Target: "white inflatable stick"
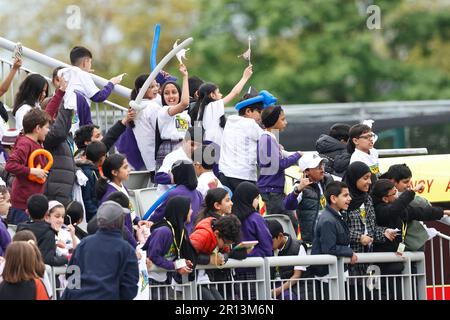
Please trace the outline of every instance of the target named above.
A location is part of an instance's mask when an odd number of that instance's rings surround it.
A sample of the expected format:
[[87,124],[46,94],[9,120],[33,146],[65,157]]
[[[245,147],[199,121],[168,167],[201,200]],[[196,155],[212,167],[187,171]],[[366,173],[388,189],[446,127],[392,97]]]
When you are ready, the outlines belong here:
[[173,57],[179,52],[184,49],[193,42],[193,38],[188,38],[179,45],[177,46],[171,51],[163,58],[152,72],[145,82],[140,91],[138,95],[134,101],[132,100],[129,104],[132,109],[138,110],[142,109],[141,103],[144,96],[151,84],[158,74]]

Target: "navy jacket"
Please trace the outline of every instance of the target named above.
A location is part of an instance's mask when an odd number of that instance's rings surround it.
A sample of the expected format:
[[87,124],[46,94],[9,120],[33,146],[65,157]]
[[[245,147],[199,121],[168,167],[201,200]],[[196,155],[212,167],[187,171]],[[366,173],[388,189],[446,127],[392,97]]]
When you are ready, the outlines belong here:
[[[342,217],[333,209],[327,205],[324,211],[319,215],[314,235],[311,254],[327,254],[339,257],[352,257],[353,251],[350,247],[350,232],[348,227]],[[314,266],[314,273],[320,276],[327,274],[327,266]]]
[[62,298],[66,300],[132,300],[137,294],[138,288],[137,284],[139,279],[138,263],[134,249],[123,239],[120,230],[110,230],[100,229],[96,234],[84,238],[77,246],[69,263],[69,266],[76,266],[80,267],[81,277],[80,289],[66,289]]
[[83,172],[88,179],[88,180],[85,186],[81,186],[83,200],[86,212],[86,222],[89,222],[96,213],[99,205],[99,202],[96,195],[95,189],[95,185],[97,181],[100,176],[98,168],[91,161],[87,160],[77,160],[77,165]]

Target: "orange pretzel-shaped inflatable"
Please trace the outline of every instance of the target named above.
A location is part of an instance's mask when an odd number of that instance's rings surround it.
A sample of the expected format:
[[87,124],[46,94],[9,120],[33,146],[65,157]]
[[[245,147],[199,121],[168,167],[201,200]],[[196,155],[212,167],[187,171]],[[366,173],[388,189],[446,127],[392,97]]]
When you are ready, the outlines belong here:
[[[31,170],[31,168],[35,168],[34,163],[35,158],[40,155],[42,155],[47,158],[48,162],[44,168],[42,169],[47,172],[52,167],[53,163],[53,158],[52,154],[48,151],[44,149],[38,149],[34,151],[33,151],[30,156],[28,160],[28,166]],[[30,174],[28,176],[28,180],[41,184],[44,184],[46,180],[45,178],[39,178],[34,175]],[[41,168],[41,164],[38,164],[36,168]]]

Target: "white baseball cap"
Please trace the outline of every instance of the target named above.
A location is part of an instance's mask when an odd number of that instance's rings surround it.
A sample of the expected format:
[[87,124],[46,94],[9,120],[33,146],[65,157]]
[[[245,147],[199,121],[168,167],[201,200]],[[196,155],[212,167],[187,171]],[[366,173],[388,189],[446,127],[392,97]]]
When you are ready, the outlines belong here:
[[306,153],[299,159],[298,163],[299,169],[303,172],[307,169],[312,169],[318,167],[319,165],[322,161],[326,161],[326,159],[320,157],[317,152],[312,152],[310,153]]

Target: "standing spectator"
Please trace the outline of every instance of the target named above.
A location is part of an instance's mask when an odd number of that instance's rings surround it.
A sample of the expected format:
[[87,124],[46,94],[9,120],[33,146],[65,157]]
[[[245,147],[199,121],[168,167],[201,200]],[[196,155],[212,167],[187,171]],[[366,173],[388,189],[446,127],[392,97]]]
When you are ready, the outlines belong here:
[[131,300],[136,296],[138,289],[139,272],[137,259],[135,251],[127,242],[123,240],[121,232],[124,222],[124,215],[129,214],[129,210],[121,207],[118,203],[111,201],[106,201],[99,207],[97,215],[98,226],[100,229],[97,233],[82,240],[75,250],[69,263],[69,266],[78,266],[81,273],[81,280],[79,288],[67,288],[64,292],[62,298],[66,300]]
[[[251,94],[247,93],[235,107],[238,111],[238,115],[233,115],[228,118],[223,132],[220,159],[219,160],[219,178],[224,185],[230,188],[232,193],[241,182],[246,181],[256,183],[257,179],[257,146],[259,138],[264,132],[260,126],[262,108],[269,106],[265,104],[265,95]],[[276,100],[271,96],[270,102],[273,104]]]
[[29,220],[29,215],[24,211],[27,207],[27,200],[31,195],[36,194],[43,193],[45,185],[28,179],[30,175],[37,177],[35,178],[43,179],[47,178],[48,172],[43,169],[47,163],[42,155],[35,158],[35,165],[40,165],[40,167],[28,168],[28,161],[30,156],[35,150],[42,149],[42,145],[49,131],[49,123],[50,119],[49,115],[39,108],[34,108],[27,113],[23,119],[23,123],[24,135],[19,136],[13,151],[7,161],[5,169],[10,173],[15,175],[11,196],[12,208],[8,216],[8,222],[12,224],[17,224]]
[[[23,61],[20,59],[14,58],[12,67],[6,78],[0,85],[0,97],[4,95],[8,90],[13,80],[15,75],[22,65]],[[7,120],[4,121],[7,122]]]
[[4,269],[2,275],[3,281],[0,285],[0,300],[49,300],[48,294],[39,274],[39,269],[46,268],[42,265],[37,264],[39,260],[36,256],[36,252],[32,244],[24,241],[10,243],[6,251]]
[[[347,210],[352,199],[350,195],[349,190],[346,184],[342,182],[336,181],[329,184],[325,191],[325,196],[328,204],[325,209],[318,218],[312,248],[311,254],[327,254],[334,255],[338,257],[351,257],[351,264],[355,264],[358,258],[350,246],[350,231],[348,226],[345,222],[343,216],[343,211]],[[329,272],[327,266],[313,266],[313,272],[316,276],[325,277]],[[322,298],[326,298],[328,294],[328,283],[323,282],[325,296]],[[321,292],[319,287],[316,291]],[[320,283],[316,282],[316,286]]]
[[[395,230],[382,227],[377,225],[375,211],[372,199],[369,194],[369,190],[372,183],[371,179],[372,175],[370,168],[365,163],[357,161],[349,165],[343,180],[348,186],[352,200],[351,200],[345,220],[350,230],[350,244],[353,251],[357,253],[369,252],[373,252],[373,243],[383,243],[394,240],[396,236]],[[359,298],[354,296],[357,291],[362,298],[362,290],[366,290],[364,283],[364,278],[358,278],[350,284],[350,296],[357,299]],[[359,264],[349,268],[350,276],[363,276],[367,275],[367,264]]]
[[[219,267],[226,263],[226,255],[223,253],[229,253],[229,246],[234,243],[238,243],[240,236],[241,223],[237,217],[233,215],[225,215],[218,218],[210,217],[202,220],[196,225],[194,230],[190,236],[190,240],[198,255],[198,264],[210,264]],[[223,300],[223,297],[217,288],[201,285],[202,300]],[[198,284],[212,281],[217,282],[214,278],[214,272],[208,272],[206,276],[204,271],[200,271],[197,280]],[[201,282],[200,272],[204,277]],[[200,255],[203,259],[201,262]]]
[[[190,206],[190,198],[178,196],[169,200],[165,209],[164,218],[152,226],[150,236],[147,241],[141,249],[147,251],[147,257],[152,261],[154,265],[169,271],[175,271],[181,275],[192,273],[196,260],[195,249],[192,247],[185,224],[190,222],[192,214],[192,210]],[[170,284],[170,278],[167,272],[149,272],[149,284],[153,285]],[[158,289],[152,288],[151,293],[151,299],[167,299],[164,291],[158,292]],[[176,260],[184,260],[186,262],[184,266],[177,267]]]
[[328,160],[325,166],[325,172],[342,177],[350,159],[351,155],[347,151],[347,142],[348,144],[350,126],[347,124],[335,123],[330,129],[328,135],[322,134],[316,142],[316,150],[322,158]]
[[[248,257],[260,257],[262,258],[272,256],[272,238],[264,219],[257,210],[258,206],[258,200],[259,192],[257,186],[249,182],[241,182],[234,192],[232,213],[236,215],[241,222],[241,240],[244,241],[259,241],[258,242],[248,255]],[[256,280],[256,270],[253,268],[242,268],[236,270],[235,280],[241,281]],[[256,299],[256,288],[253,283],[250,287],[250,292],[246,292],[243,298],[244,300],[251,299]]]
[[[74,152],[74,144],[70,130],[72,125],[72,121],[73,110],[65,109],[61,107],[55,120],[51,125],[49,132],[44,142],[44,147],[53,155],[54,163],[48,175],[47,182],[45,186],[44,193],[49,199],[58,201],[66,205],[72,201],[72,193],[74,185],[76,181],[76,172],[77,168],[75,164],[73,156]],[[49,108],[53,103],[61,105],[62,99],[66,86],[65,80],[60,79],[60,88],[49,103]]]
[[358,124],[351,127],[349,133],[349,138],[347,148],[348,151],[351,156],[350,160],[350,164],[357,161],[360,161],[364,163],[369,167],[372,174],[372,182],[374,183],[379,176],[381,175],[379,167],[379,160],[378,151],[374,148],[374,144],[376,140],[376,135],[372,132],[372,128],[367,125],[363,124]]
[[285,201],[285,205],[288,210],[296,210],[301,234],[301,239],[307,246],[311,246],[313,239],[315,224],[320,211],[325,208],[326,202],[324,191],[326,187],[333,179],[330,174],[325,174],[324,168],[326,160],[318,156],[317,153],[308,153],[303,156],[299,162],[300,171],[303,172],[303,178],[295,185],[292,193],[288,195]]
[[44,77],[39,74],[29,74],[21,84],[17,93],[14,101],[12,113],[15,118],[16,129],[22,130],[23,126],[24,117],[31,109],[36,108],[40,109],[40,104],[48,94],[48,85],[47,81]]
[[162,102],[163,106],[158,112],[157,126],[161,141],[160,145],[156,144],[156,171],[158,171],[162,164],[165,157],[171,152],[177,148],[179,144],[185,136],[186,132],[191,125],[191,119],[188,113],[189,99],[188,71],[185,65],[181,64],[180,65],[179,69],[183,76],[182,90],[175,82],[167,81],[162,87]]
[[281,106],[270,106],[263,110],[261,117],[264,125],[266,129],[258,141],[257,152],[257,156],[258,166],[260,170],[260,174],[257,181],[257,185],[263,201],[265,202],[267,214],[279,214],[288,215],[295,230],[297,230],[298,224],[297,218],[293,211],[286,209],[284,205],[285,170],[296,163],[303,154],[299,151],[289,155],[284,153],[274,133],[278,133],[284,130],[287,126],[286,118]]

